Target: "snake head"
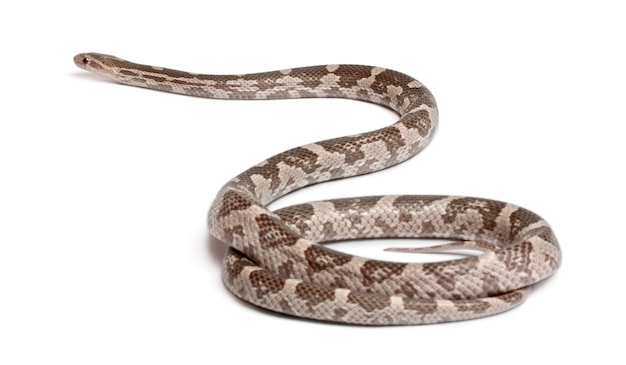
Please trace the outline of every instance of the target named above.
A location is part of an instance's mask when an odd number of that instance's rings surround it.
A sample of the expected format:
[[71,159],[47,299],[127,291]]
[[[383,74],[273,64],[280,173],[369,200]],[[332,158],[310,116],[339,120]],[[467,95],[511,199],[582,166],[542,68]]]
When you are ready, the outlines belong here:
[[77,67],[94,73],[99,74],[115,79],[123,63],[126,62],[114,56],[97,53],[81,53],[74,56],[73,60]]
[[82,69],[89,71],[101,69],[101,64],[98,59],[99,54],[89,53],[81,53],[74,56],[74,61],[75,65]]

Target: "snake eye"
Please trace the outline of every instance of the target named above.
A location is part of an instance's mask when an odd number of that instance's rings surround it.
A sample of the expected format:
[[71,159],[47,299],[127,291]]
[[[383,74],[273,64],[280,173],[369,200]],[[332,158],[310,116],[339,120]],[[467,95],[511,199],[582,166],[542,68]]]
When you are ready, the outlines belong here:
[[89,61],[86,57],[82,59],[83,64],[85,64],[85,65],[89,63]]

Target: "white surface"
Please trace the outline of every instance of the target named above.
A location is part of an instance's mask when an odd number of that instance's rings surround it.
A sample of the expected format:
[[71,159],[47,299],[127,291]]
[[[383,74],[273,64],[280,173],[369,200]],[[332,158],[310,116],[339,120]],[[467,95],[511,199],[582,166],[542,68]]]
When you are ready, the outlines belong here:
[[[292,2],[263,1],[195,2],[62,1],[5,3],[0,12],[3,43],[0,121],[0,357],[1,364],[200,364],[226,362],[329,364],[401,360],[446,363],[561,363],[575,360],[604,364],[622,357],[620,336],[608,332],[626,325],[622,311],[624,186],[623,167],[624,86],[626,82],[623,40],[626,30],[618,2],[528,1],[515,7],[501,2],[431,2],[363,1],[346,4],[338,1]],[[551,223],[563,247],[563,265],[556,275],[534,292],[525,304],[509,313],[485,319],[443,325],[379,328],[330,325],[272,315],[241,303],[226,291],[220,280],[222,245],[210,239],[204,222],[209,205],[221,185],[254,163],[295,145],[380,127],[395,121],[392,113],[375,105],[341,100],[310,100],[259,102],[212,101],[126,87],[95,78],[73,66],[72,55],[87,51],[110,53],[133,61],[199,72],[240,73],[328,63],[361,63],[393,68],[415,76],[431,88],[440,106],[440,126],[431,145],[419,156],[395,168],[375,174],[307,188],[276,203],[274,207],[322,198],[393,193],[474,195],[509,201],[538,212]],[[360,251],[350,244],[351,250],[381,257],[380,249]]]

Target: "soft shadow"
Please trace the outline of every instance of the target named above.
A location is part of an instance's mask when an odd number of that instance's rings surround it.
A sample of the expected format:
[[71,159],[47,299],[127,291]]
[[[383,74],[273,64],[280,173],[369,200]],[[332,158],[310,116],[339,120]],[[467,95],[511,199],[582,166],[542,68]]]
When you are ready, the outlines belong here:
[[210,259],[216,264],[220,266],[226,253],[228,249],[228,245],[207,232],[206,237],[206,242],[207,252]]
[[116,82],[102,75],[97,74],[90,72],[82,71],[78,71],[78,70],[71,73],[71,76],[76,78],[98,82],[116,83]]

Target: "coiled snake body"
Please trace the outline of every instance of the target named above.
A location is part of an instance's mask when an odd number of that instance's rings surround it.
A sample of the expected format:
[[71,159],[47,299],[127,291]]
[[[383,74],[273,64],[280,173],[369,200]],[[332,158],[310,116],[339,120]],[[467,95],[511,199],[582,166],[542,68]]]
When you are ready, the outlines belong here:
[[[221,189],[209,212],[210,233],[231,246],[224,260],[224,284],[241,299],[270,310],[307,318],[336,322],[375,325],[435,323],[483,317],[510,309],[523,301],[533,285],[553,274],[560,264],[560,248],[548,224],[537,215],[518,206],[486,199],[449,196],[385,196],[341,199],[303,204],[274,211],[267,210],[266,205],[289,192],[315,183],[372,172],[397,164],[415,155],[428,143],[437,124],[437,108],[434,98],[422,83],[404,74],[383,68],[351,65],[327,65],[244,75],[202,75],[133,63],[108,55],[89,53],[75,56],[74,61],[81,68],[106,76],[124,84],[201,97],[231,99],[259,99],[333,97],[365,100],[393,109],[401,116],[393,125],[367,133],[328,140],[294,148],[265,160],[234,178]],[[393,263],[353,256],[330,249],[319,244],[330,241],[383,237],[444,238],[458,241],[440,248],[476,247],[486,252],[480,255],[440,263]]]

